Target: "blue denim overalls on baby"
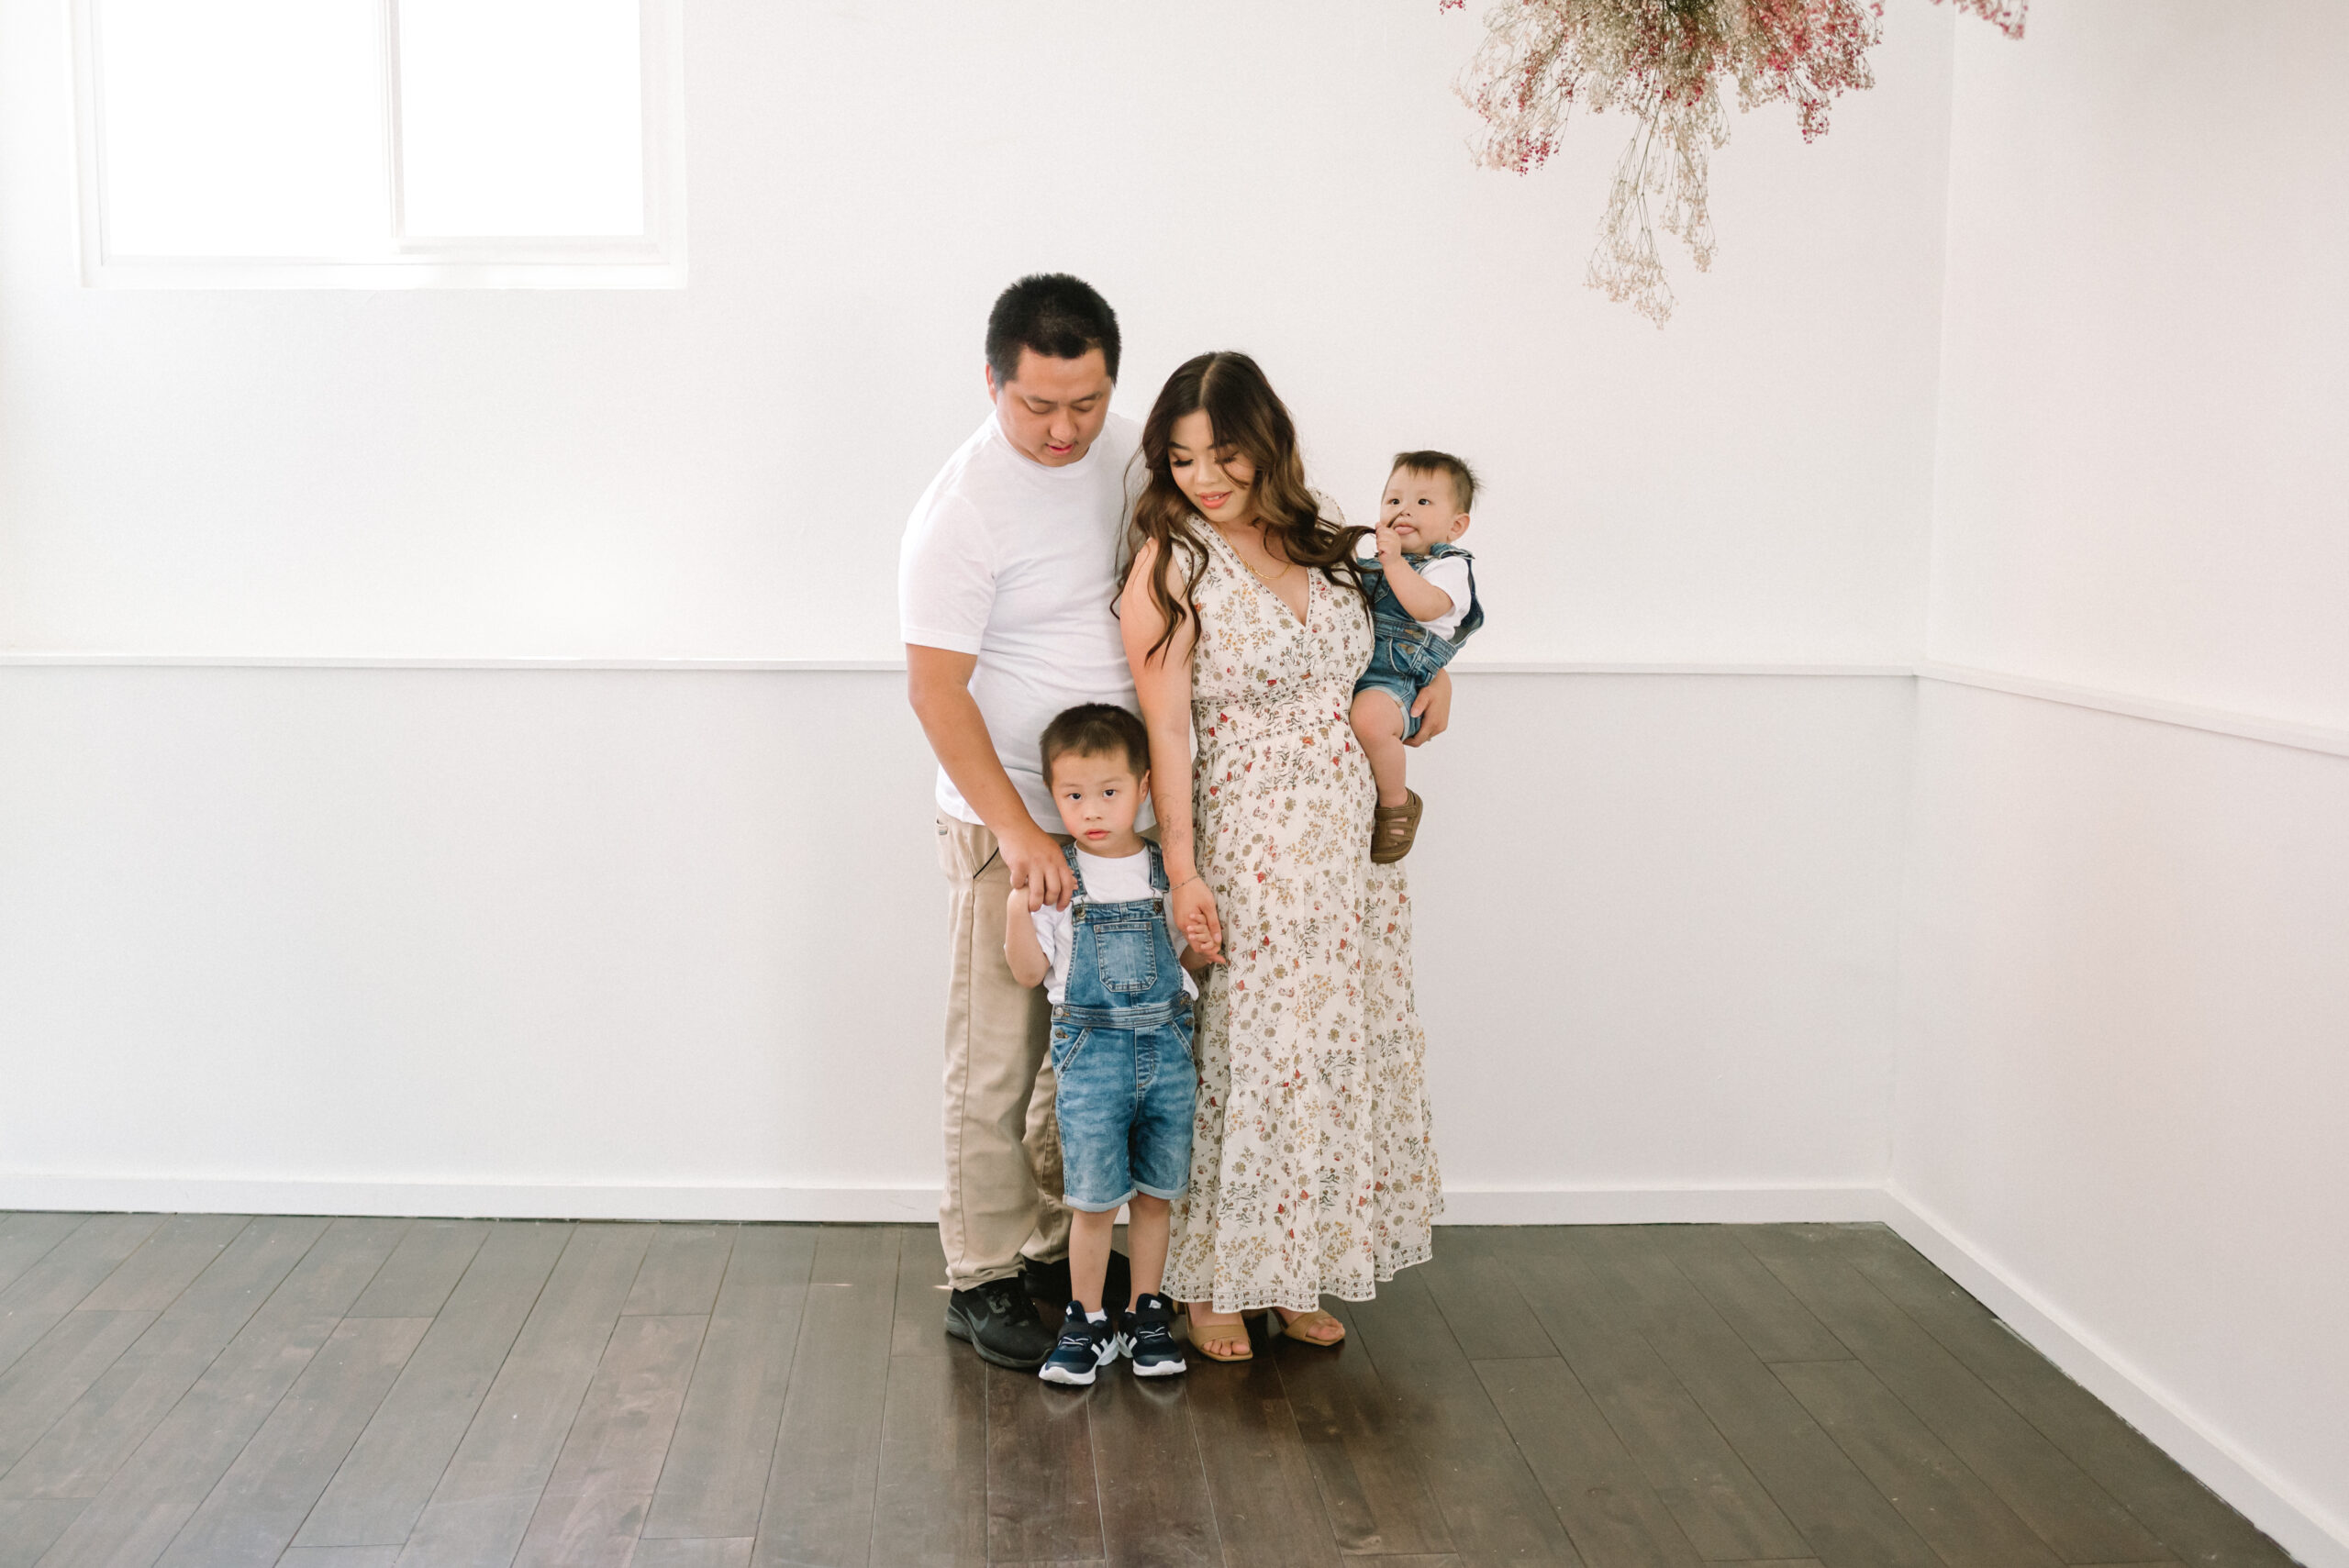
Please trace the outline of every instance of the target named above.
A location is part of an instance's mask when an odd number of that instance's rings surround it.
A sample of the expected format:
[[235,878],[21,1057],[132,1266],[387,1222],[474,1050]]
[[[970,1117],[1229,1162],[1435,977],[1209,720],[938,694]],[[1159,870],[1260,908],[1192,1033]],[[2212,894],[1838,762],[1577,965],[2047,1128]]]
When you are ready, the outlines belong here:
[[1063,1160],[1064,1198],[1070,1207],[1088,1212],[1111,1211],[1139,1193],[1169,1200],[1180,1195],[1187,1184],[1196,1075],[1190,1047],[1194,1024],[1166,916],[1167,880],[1159,846],[1148,844],[1152,899],[1096,903],[1087,897],[1073,844],[1063,851],[1076,883],[1064,1000],[1052,1010],[1050,1052],[1057,1080],[1056,1106]]
[[1447,637],[1434,633],[1415,619],[1395,595],[1382,567],[1374,562],[1364,562],[1365,584],[1371,589],[1375,647],[1371,662],[1355,684],[1355,692],[1375,687],[1395,696],[1406,717],[1405,740],[1416,735],[1422,721],[1410,711],[1420,691],[1452,658],[1461,644],[1484,623],[1484,614],[1476,595],[1472,554],[1447,543],[1440,543],[1425,554],[1404,557],[1416,569],[1437,556],[1455,555],[1469,562],[1470,606],[1457,628]]

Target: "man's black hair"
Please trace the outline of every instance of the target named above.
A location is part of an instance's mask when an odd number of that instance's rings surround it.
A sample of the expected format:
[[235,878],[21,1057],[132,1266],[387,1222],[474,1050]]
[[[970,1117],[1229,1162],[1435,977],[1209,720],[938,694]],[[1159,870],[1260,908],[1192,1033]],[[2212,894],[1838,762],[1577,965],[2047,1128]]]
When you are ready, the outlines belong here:
[[1098,292],[1084,281],[1066,273],[1040,273],[1022,277],[1001,293],[991,310],[985,338],[985,357],[998,388],[1009,384],[1017,373],[1022,349],[1053,358],[1075,360],[1097,347],[1103,353],[1108,376],[1114,382],[1119,368],[1120,340],[1116,314]]

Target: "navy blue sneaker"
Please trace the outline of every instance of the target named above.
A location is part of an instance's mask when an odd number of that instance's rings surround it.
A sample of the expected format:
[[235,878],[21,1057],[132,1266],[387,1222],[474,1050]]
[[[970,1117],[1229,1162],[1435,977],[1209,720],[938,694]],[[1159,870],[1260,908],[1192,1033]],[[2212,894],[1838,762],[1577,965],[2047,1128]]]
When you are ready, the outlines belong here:
[[1131,1361],[1134,1376],[1153,1377],[1180,1374],[1187,1369],[1173,1332],[1173,1305],[1163,1295],[1147,1294],[1137,1298],[1131,1309],[1119,1314],[1119,1349]]
[[1058,1341],[1039,1369],[1038,1375],[1044,1381],[1082,1387],[1094,1384],[1097,1369],[1117,1359],[1120,1343],[1109,1318],[1093,1322],[1081,1304],[1070,1301]]

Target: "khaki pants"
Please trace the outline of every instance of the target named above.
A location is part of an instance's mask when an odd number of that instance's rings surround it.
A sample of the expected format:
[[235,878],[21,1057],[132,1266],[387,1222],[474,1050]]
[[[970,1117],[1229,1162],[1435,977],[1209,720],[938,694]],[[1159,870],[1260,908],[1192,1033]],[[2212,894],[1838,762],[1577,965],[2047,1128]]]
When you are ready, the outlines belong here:
[[1010,879],[991,830],[941,815],[937,820],[938,855],[950,894],[951,952],[944,1054],[945,1184],[939,1220],[951,1287],[962,1290],[1018,1273],[1025,1257],[1051,1262],[1067,1254],[1070,1219],[1062,1199],[1062,1166],[1052,1072],[1047,1060],[1051,1008],[1042,988],[1018,985],[1003,956]]

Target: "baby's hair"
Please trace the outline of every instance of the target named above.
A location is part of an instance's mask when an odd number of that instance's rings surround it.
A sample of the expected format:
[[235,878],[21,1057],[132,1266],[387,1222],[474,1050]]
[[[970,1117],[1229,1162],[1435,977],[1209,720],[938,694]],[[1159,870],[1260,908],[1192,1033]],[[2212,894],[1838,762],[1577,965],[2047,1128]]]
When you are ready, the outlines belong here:
[[1397,453],[1390,467],[1390,474],[1400,469],[1421,474],[1443,474],[1451,483],[1459,512],[1471,513],[1479,481],[1465,461],[1448,453],[1435,450],[1416,450]]
[[1048,725],[1041,739],[1042,774],[1049,787],[1055,761],[1063,755],[1104,756],[1122,754],[1138,778],[1149,772],[1149,738],[1142,721],[1128,709],[1115,705],[1096,703],[1075,706],[1060,713]]

